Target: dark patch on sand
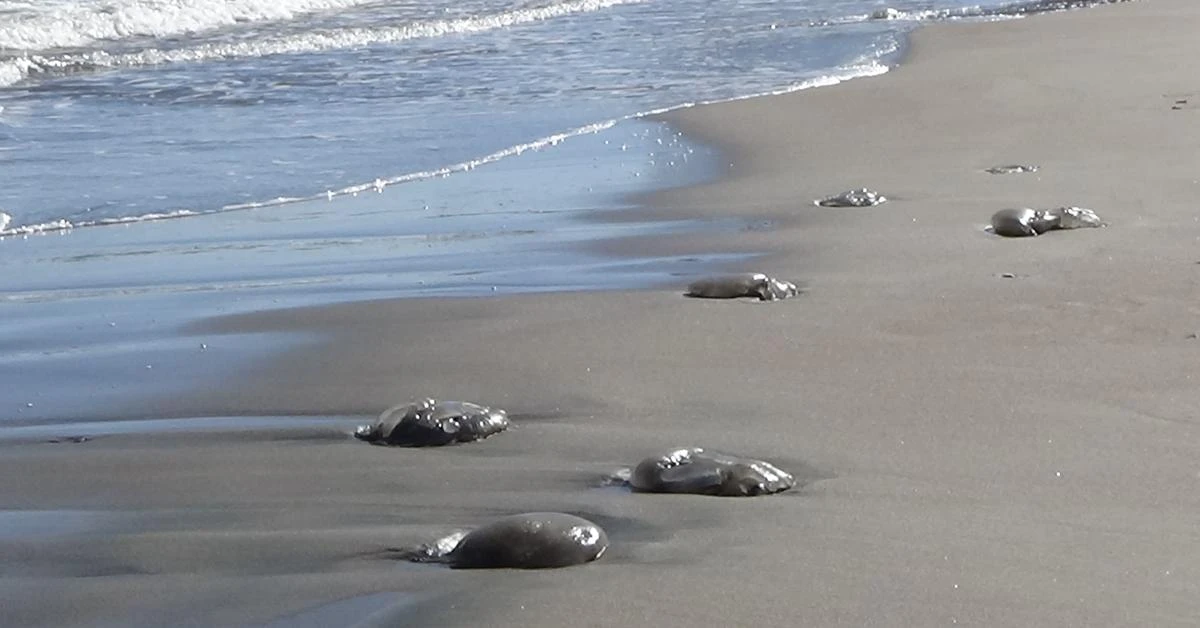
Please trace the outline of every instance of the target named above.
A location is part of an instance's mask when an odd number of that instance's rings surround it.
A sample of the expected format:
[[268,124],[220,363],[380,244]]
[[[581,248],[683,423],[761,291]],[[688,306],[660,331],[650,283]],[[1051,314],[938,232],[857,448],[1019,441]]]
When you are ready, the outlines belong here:
[[[609,545],[600,560],[604,562],[634,563],[657,562],[644,560],[642,548],[649,544],[664,543],[672,539],[672,531],[692,527],[698,527],[697,523],[684,521],[669,530],[638,518],[617,515],[590,510],[567,509],[560,512],[588,520],[599,526],[608,535]],[[487,523],[495,517],[482,517],[480,526],[449,526],[431,536],[427,536],[422,539],[413,538],[413,542],[355,554],[350,558],[393,561],[402,565],[411,565],[415,568],[425,568],[430,564],[444,568],[435,561],[413,560],[414,550],[423,543],[427,544],[458,532],[468,532]],[[708,521],[704,527],[715,525],[715,521]]]
[[421,597],[410,593],[390,592],[378,592],[364,595],[345,598],[319,604],[264,624],[262,628],[324,628],[330,626],[353,626],[396,625],[421,602]]
[[[770,463],[792,476],[794,483],[789,489],[772,494],[772,498],[794,497],[801,495],[804,488],[817,481],[832,479],[838,477],[833,472],[819,468],[805,461],[794,458],[782,458],[773,456]],[[591,476],[591,486],[607,489],[613,489],[629,493],[666,495],[671,493],[649,493],[635,490],[629,482],[634,467],[622,467],[613,472],[598,478]]]
[[787,299],[803,293],[793,282],[768,276],[763,273],[747,272],[712,276],[695,280],[688,285],[683,295],[690,298],[730,300],[747,297],[756,298],[761,301],[774,301]]
[[46,440],[45,443],[52,444],[79,444],[91,441],[94,438],[87,436],[64,436],[62,437],[54,437]]

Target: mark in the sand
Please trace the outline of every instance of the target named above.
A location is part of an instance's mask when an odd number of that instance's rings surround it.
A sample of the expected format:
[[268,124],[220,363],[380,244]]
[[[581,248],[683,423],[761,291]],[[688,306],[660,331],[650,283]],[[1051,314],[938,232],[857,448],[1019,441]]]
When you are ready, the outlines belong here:
[[289,616],[277,619],[263,626],[263,628],[320,628],[328,626],[375,625],[372,621],[415,606],[419,600],[415,595],[391,592],[382,592],[339,600],[314,607]]
[[995,166],[985,169],[985,172],[991,174],[1017,174],[1038,172],[1039,166],[1034,165],[1012,164],[1008,165]]
[[185,433],[200,434],[243,434],[260,430],[283,437],[345,439],[349,417],[273,416],[236,416],[232,417],[192,417],[169,419],[143,419],[26,425],[0,429],[0,443],[9,442],[28,443],[32,441],[51,443],[83,443],[102,437],[136,435],[155,435]]
[[68,443],[81,444],[92,440],[92,437],[86,436],[65,436],[63,437],[56,437],[48,439],[44,442],[51,444]]
[[774,301],[793,297],[800,293],[796,285],[790,282],[769,277],[761,273],[743,273],[702,279],[689,284],[685,296],[697,298],[705,298],[728,299],[744,297],[755,297],[762,301]]
[[1186,335],[1185,338],[1191,340],[1200,339],[1200,334],[1196,333],[1197,332],[1193,332]]
[[604,512],[572,510],[572,513],[595,523],[605,530],[610,540],[610,546],[603,556],[606,564],[627,564],[690,565],[703,558],[689,549],[676,543],[679,533],[689,529],[706,530],[720,525],[723,513],[701,509],[693,511],[672,511],[667,522],[655,524],[640,518],[614,515]]
[[741,229],[744,232],[762,232],[771,231],[776,226],[773,220],[749,220],[744,223]]
[[724,496],[753,496],[776,493],[788,490],[796,485],[795,477],[768,462],[709,451],[699,448],[679,448],[645,459],[632,469],[620,469],[611,476],[607,483],[627,485],[635,491],[659,493],[685,493]]
[[1107,226],[1093,210],[1073,206],[1042,210],[1026,208],[1000,210],[991,217],[991,224],[985,229],[997,235],[1008,237],[1036,236],[1051,230],[1103,227]]
[[608,548],[609,542],[606,532],[598,525],[584,518],[564,513],[550,512],[537,512],[507,516],[468,532],[459,531],[430,543],[388,551],[391,558],[419,562],[444,563],[453,568],[470,569],[504,568],[527,569],[556,568],[586,563],[600,558]]
[[506,412],[511,422],[515,425],[524,425],[530,423],[559,423],[566,422],[575,417],[584,417],[604,411],[608,407],[606,403],[589,396],[581,394],[556,395],[552,404],[529,402],[519,409],[511,409]]
[[102,526],[110,523],[118,517],[114,514],[102,511],[74,510],[0,510],[0,541],[27,541],[75,535],[94,531]]
[[877,192],[864,187],[814,201],[816,205],[824,207],[867,207],[881,204],[889,200],[884,196]]
[[436,446],[480,440],[505,430],[510,426],[510,420],[504,410],[490,408],[467,402],[451,401],[436,401],[430,397],[415,402],[395,406],[383,412],[375,423],[359,426],[354,434],[357,438],[374,444],[413,447]]
[[1188,106],[1190,100],[1188,99],[1195,95],[1191,93],[1173,93],[1169,94],[1164,94],[1163,97],[1171,101],[1171,110],[1181,110]]

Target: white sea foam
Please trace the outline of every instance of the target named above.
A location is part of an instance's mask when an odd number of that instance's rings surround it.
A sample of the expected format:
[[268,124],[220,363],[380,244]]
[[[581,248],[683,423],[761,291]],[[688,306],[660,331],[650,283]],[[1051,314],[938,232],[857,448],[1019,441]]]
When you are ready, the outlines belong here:
[[58,231],[68,230],[76,226],[71,222],[64,219],[59,219],[51,221],[29,225],[22,225],[11,227],[7,227],[3,230],[0,230],[0,237],[18,235],[28,235]]
[[25,59],[18,58],[12,59],[0,60],[0,87],[11,85],[23,79],[28,73],[29,69],[28,64]]
[[862,59],[846,67],[840,72],[810,79],[764,93],[747,95],[715,102],[727,102],[772,95],[780,95],[813,88],[830,86],[854,79],[882,75],[890,70],[889,66],[874,59]]
[[204,31],[240,23],[292,19],[300,15],[321,11],[342,9],[365,3],[369,0],[87,0],[83,2],[61,3],[30,3],[19,8],[0,25],[0,49],[34,52],[57,48],[80,47],[102,40],[112,41],[136,37],[162,37]]
[[466,18],[427,21],[398,26],[371,28],[348,28],[289,35],[270,36],[249,41],[204,44],[176,49],[149,48],[135,52],[113,53],[101,50],[78,53],[48,54],[32,54],[0,60],[0,87],[10,85],[33,75],[87,70],[101,68],[133,67],[223,59],[253,58],[271,55],[317,52],[440,37],[484,32],[548,20],[574,14],[598,11],[621,5],[642,3],[647,0],[570,0],[564,2]]
[[1034,14],[1090,7],[1096,5],[1126,2],[1131,0],[1019,0],[994,7],[972,6],[932,9],[903,10],[891,7],[877,9],[871,13],[834,18],[813,22],[812,26],[825,26],[872,21],[907,21],[914,22],[965,19],[1012,19]]
[[191,210],[174,210],[176,211],[151,213],[135,216],[107,218],[89,221],[73,221],[61,219],[39,223],[9,227],[11,216],[0,213],[0,237],[22,235],[29,235],[69,230],[77,228],[142,222],[194,216],[213,212],[199,212]]

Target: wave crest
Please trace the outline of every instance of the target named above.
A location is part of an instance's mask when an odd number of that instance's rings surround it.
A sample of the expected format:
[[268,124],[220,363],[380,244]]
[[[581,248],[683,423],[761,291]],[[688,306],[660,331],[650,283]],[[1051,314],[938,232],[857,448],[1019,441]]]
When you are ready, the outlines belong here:
[[[400,26],[372,28],[350,28],[267,37],[256,40],[203,44],[175,49],[147,48],[136,52],[112,53],[103,50],[75,53],[47,54],[32,54],[0,60],[0,88],[31,77],[89,71],[106,68],[133,67],[213,60],[261,57],[271,55],[317,52],[440,37],[484,32],[548,20],[580,13],[593,12],[621,5],[642,3],[647,0],[570,0],[565,2],[473,17],[412,23]],[[0,49],[5,46],[0,38]]]
[[342,9],[365,3],[370,0],[217,0],[120,0],[114,1],[41,8],[32,3],[9,24],[0,26],[0,48],[33,52],[57,48],[80,47],[99,41],[115,41],[137,37],[162,37],[199,32],[241,23],[292,19],[300,15],[323,11]]

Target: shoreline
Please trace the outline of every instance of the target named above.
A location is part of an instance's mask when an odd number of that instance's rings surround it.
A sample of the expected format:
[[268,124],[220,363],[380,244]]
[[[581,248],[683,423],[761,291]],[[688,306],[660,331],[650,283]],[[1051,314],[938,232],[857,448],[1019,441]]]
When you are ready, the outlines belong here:
[[168,404],[146,402],[146,395],[162,396],[215,387],[296,344],[296,338],[270,334],[210,337],[190,331],[198,321],[234,313],[399,297],[437,298],[638,287],[654,284],[679,264],[706,265],[710,258],[695,255],[687,262],[649,252],[613,258],[592,248],[592,243],[635,233],[667,234],[692,227],[679,221],[623,222],[602,217],[627,210],[629,190],[693,182],[707,173],[711,157],[706,148],[688,145],[661,122],[630,123],[600,135],[582,137],[570,145],[506,160],[462,177],[421,181],[386,191],[261,210],[99,228],[0,243],[6,262],[6,293],[0,297],[0,309],[10,326],[0,336],[0,396],[8,400],[6,424],[110,419],[183,417]]
[[[305,427],[188,438],[107,435],[82,444],[0,445],[0,497],[19,510],[117,511],[133,520],[112,533],[9,540],[0,618],[17,625],[159,624],[184,614],[200,625],[271,625],[342,600],[367,600],[363,625],[419,623],[555,626],[585,618],[589,625],[782,625],[1188,625],[1195,620],[1200,563],[1183,551],[1200,508],[1195,489],[1200,439],[1194,333],[1195,194],[1200,86],[1188,84],[1200,8],[1185,0],[1147,0],[1003,22],[931,25],[912,35],[906,63],[882,76],[789,94],[692,108],[666,117],[688,134],[728,150],[735,168],[720,181],[653,194],[648,215],[762,225],[735,232],[605,244],[612,247],[770,251],[747,268],[808,284],[800,298],[765,304],[684,299],[679,288],[524,295],[481,299],[402,299],[243,314],[208,321],[192,334],[320,333],[323,344],[289,351],[220,388],[147,401],[180,416],[369,415],[412,397],[430,395],[506,408],[518,427],[481,443],[437,450],[369,448],[334,430]],[[457,572],[380,560],[377,552],[527,509],[575,512],[602,521],[614,545],[596,564],[554,572]],[[767,498],[733,499],[634,495],[597,486],[604,474],[663,448],[696,445],[763,458],[813,480],[802,489]],[[1091,206],[1113,226],[1015,241],[981,231],[993,210],[1012,204]],[[878,208],[814,208],[812,200],[865,184],[892,199]],[[994,176],[980,170],[1005,163],[1036,163],[1037,174]]]

